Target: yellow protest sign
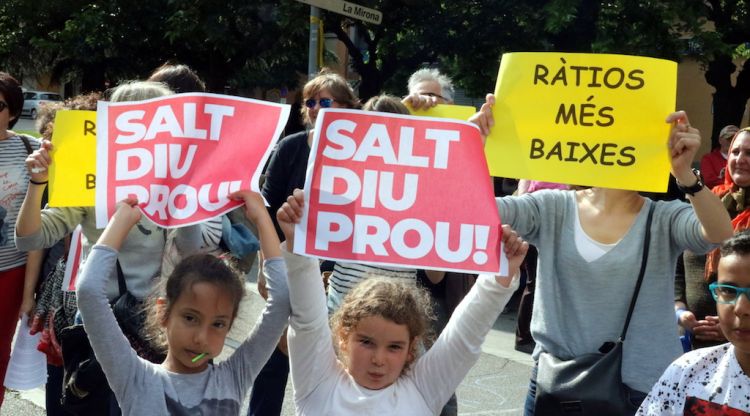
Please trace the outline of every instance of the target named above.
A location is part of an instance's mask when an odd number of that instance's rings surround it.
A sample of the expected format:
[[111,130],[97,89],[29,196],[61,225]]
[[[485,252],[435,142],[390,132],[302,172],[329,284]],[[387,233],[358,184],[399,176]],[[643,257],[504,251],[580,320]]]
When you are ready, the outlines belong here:
[[599,54],[543,53],[513,53],[503,55],[495,89],[496,103],[493,109],[495,124],[484,148],[491,174],[495,176],[531,179],[561,183],[658,192],[666,192],[669,167],[667,143],[670,126],[663,120],[675,108],[677,64],[671,61],[642,57]]
[[50,166],[49,179],[49,206],[63,207],[76,206],[95,206],[96,142],[96,111],[61,110],[56,113],[52,140],[53,148],[51,155],[53,162]]
[[454,119],[466,121],[478,110],[471,106],[440,104],[428,109],[413,109],[410,105],[406,105],[412,115],[417,116],[425,116],[430,117]]

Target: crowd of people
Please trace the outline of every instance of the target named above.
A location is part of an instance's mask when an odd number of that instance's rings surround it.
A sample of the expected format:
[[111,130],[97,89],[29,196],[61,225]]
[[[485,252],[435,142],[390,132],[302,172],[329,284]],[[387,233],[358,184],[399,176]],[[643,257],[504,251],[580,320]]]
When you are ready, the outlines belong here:
[[[62,109],[95,109],[97,99],[125,102],[205,90],[205,85],[189,67],[169,64],[155,70],[146,80],[126,82],[105,93],[75,97],[44,109],[37,121],[42,140],[12,131],[24,104],[20,85],[11,75],[0,72],[0,284],[6,300],[0,308],[0,378],[4,378],[17,320],[34,317],[42,307],[42,288],[64,265],[48,248],[68,245],[69,235],[80,226],[82,247],[74,308],[66,322],[51,315],[36,322],[53,333],[81,323],[109,389],[87,414],[70,408],[70,369],[48,356],[47,413],[51,415],[237,414],[249,394],[248,416],[280,415],[289,374],[297,415],[333,414],[458,415],[455,390],[478,359],[484,339],[522,281],[533,300],[519,310],[516,348],[531,353],[535,361],[545,353],[566,361],[595,352],[618,337],[626,318],[630,328],[623,349],[621,371],[629,405],[640,414],[686,414],[698,407],[750,413],[750,266],[750,163],[750,129],[728,126],[721,130],[718,147],[701,160],[702,174],[693,167],[702,138],[683,111],[663,115],[671,127],[666,142],[673,179],[686,200],[656,200],[629,190],[582,187],[522,180],[513,195],[495,195],[503,223],[502,241],[509,268],[506,276],[468,274],[347,262],[329,263],[291,253],[295,225],[304,220],[304,187],[316,120],[321,109],[341,108],[399,114],[454,102],[452,81],[435,69],[420,69],[411,76],[404,99],[382,94],[362,104],[346,79],[325,69],[301,88],[301,114],[306,128],[278,140],[263,174],[260,195],[243,189],[228,196],[243,205],[235,212],[191,226],[164,230],[143,217],[134,196],[120,201],[106,228],[96,229],[94,207],[45,207],[55,114]],[[254,328],[229,359],[218,360],[244,294],[244,279],[224,261],[229,220],[246,225],[259,240],[258,289],[267,304]],[[548,377],[545,367],[532,366],[524,415],[547,414],[537,409],[538,381]],[[127,293],[143,309],[134,331],[122,322],[116,306]],[[471,120],[485,137],[495,128],[492,112],[495,99],[491,94]],[[646,259],[642,284],[636,285],[640,257]],[[638,294],[631,320],[628,310],[634,288]],[[691,342],[686,346],[680,343],[680,330]]]

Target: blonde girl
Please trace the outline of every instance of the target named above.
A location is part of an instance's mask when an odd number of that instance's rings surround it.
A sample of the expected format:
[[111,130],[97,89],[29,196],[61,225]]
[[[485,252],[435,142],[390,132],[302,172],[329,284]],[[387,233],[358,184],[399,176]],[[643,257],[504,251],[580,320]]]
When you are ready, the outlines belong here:
[[142,218],[135,199],[127,199],[120,203],[115,214],[92,250],[77,289],[79,309],[94,352],[120,405],[123,415],[209,414],[216,415],[239,415],[241,405],[253,381],[273,350],[289,316],[289,301],[286,286],[286,267],[280,255],[279,241],[260,195],[246,191],[239,191],[230,195],[232,199],[245,201],[245,214],[257,227],[265,260],[269,297],[265,310],[253,331],[231,357],[218,364],[211,360],[220,354],[244,292],[244,284],[236,274],[216,257],[204,254],[187,257],[178,264],[164,283],[164,292],[151,306],[151,319],[158,322],[166,348],[166,360],[160,364],[154,364],[138,357],[122,333],[109,306],[106,291],[106,282],[116,262],[118,251],[131,229]]
[[[298,415],[350,415],[354,414],[437,415],[479,357],[483,340],[519,283],[511,277],[482,275],[462,303],[458,306],[446,328],[429,351],[418,358],[416,347],[429,325],[430,308],[425,294],[413,285],[393,279],[376,278],[367,280],[351,291],[334,317],[333,343],[328,320],[325,295],[316,260],[284,252],[290,276],[289,286],[292,311],[288,336],[295,403]],[[302,190],[297,190],[279,210],[277,218],[288,242],[293,241],[294,225],[300,221],[304,199]],[[515,275],[528,247],[510,228],[504,227],[503,242],[511,276]]]

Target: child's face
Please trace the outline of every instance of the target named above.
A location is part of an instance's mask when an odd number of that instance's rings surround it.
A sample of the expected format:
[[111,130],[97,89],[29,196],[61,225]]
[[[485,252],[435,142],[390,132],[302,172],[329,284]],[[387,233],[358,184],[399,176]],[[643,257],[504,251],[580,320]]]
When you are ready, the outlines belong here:
[[[225,339],[232,323],[234,307],[231,297],[223,290],[212,283],[204,282],[198,282],[189,287],[185,288],[171,308],[170,312],[163,324],[166,331],[168,351],[164,365],[167,370],[178,373],[194,373],[202,371],[207,367],[208,360],[216,356],[222,351]],[[203,353],[207,353],[204,357],[193,364],[192,359]]]
[[[743,369],[750,368],[750,299],[741,294],[734,305],[717,303],[717,310],[722,331],[726,337],[735,347],[736,355]],[[732,254],[721,258],[718,269],[718,283],[731,285],[742,288],[750,288],[750,255],[742,255]]]
[[343,337],[340,341],[340,349],[344,355],[348,372],[360,386],[373,390],[383,389],[394,383],[400,376],[407,362],[415,359],[412,352],[412,341],[407,326],[398,324],[379,316],[371,316],[361,319],[355,328],[347,337]]

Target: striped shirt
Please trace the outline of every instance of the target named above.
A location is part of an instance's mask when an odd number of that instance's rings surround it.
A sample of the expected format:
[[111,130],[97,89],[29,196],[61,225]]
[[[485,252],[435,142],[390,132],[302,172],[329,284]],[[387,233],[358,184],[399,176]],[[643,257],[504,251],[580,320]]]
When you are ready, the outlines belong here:
[[372,276],[380,276],[409,279],[416,281],[417,273],[417,269],[409,269],[380,265],[373,265],[354,263],[336,262],[334,269],[329,279],[328,296],[328,303],[329,313],[333,313],[340,305],[347,293],[360,282]]
[[[19,136],[13,136],[0,141],[0,272],[21,266],[26,263],[26,253],[19,252],[16,248],[13,237],[17,216],[25,196],[30,178],[25,163],[28,153],[23,141]],[[40,142],[36,139],[29,137],[29,141],[33,149],[38,149]]]

